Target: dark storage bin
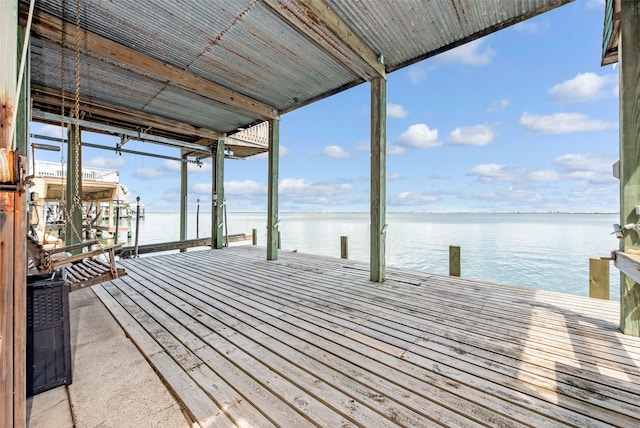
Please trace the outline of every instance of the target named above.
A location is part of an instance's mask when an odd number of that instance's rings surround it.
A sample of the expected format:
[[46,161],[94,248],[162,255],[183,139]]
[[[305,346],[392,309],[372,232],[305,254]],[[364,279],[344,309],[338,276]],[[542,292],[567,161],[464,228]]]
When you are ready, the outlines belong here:
[[59,272],[54,275],[50,274],[44,275],[33,275],[27,277],[27,365],[26,369],[27,395],[34,395],[59,386],[71,384],[72,380],[69,314],[69,284]]

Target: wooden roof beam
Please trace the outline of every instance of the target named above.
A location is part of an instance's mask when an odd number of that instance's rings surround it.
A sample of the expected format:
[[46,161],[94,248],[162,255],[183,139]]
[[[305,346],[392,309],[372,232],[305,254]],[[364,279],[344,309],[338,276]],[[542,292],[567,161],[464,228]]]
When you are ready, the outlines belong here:
[[[79,41],[82,48],[94,54],[119,64],[126,70],[145,76],[149,74],[167,82],[167,85],[175,86],[192,93],[208,98],[244,115],[257,116],[263,120],[279,118],[279,112],[275,108],[184,70],[101,36],[81,28],[79,36]],[[67,41],[76,40],[75,27],[71,25],[62,26],[62,20],[45,12],[37,10],[33,16],[32,31],[36,36],[43,36],[60,43],[63,27]]]
[[[367,82],[378,76],[386,78],[386,70],[380,54],[375,52],[358,37],[355,33],[330,7],[324,0],[298,0],[297,2],[302,8],[298,10],[294,10],[280,0],[263,0],[263,2],[293,26],[304,34],[332,56],[348,67]],[[341,46],[337,46],[335,42],[327,38],[325,29],[329,31],[356,56],[363,60],[369,66],[371,73],[365,73],[353,64],[349,55],[341,50]]]
[[[216,131],[187,124],[167,118],[136,110],[114,105],[106,102],[84,97],[80,97],[80,110],[95,115],[102,116],[129,123],[136,128],[146,128],[157,129],[187,136],[195,136],[204,139],[216,139],[221,137],[222,133]],[[31,96],[34,102],[60,107],[61,103],[60,91],[59,90],[36,84],[32,84],[31,89]],[[69,107],[74,98],[73,94],[66,92],[65,97],[69,102]]]

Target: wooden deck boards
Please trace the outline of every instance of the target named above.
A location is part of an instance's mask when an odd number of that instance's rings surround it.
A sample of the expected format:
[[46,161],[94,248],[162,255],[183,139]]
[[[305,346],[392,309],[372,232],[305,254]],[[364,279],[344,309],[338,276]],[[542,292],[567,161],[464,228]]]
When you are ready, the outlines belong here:
[[356,426],[555,427],[640,426],[640,340],[618,333],[618,303],[392,268],[387,269],[388,279],[383,285],[369,282],[368,265],[354,261],[280,252],[278,261],[265,261],[264,249],[246,246],[215,250],[198,251],[122,261],[129,275],[93,288],[200,426]]

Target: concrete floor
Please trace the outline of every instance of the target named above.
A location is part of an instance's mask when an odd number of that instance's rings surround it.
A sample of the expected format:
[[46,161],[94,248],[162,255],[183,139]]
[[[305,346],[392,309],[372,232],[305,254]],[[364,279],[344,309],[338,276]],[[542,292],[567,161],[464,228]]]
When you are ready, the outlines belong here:
[[137,427],[187,427],[192,426],[185,418],[178,404],[140,353],[96,296],[90,288],[70,293],[70,310],[73,383],[67,387],[60,387],[31,397],[27,404],[27,426],[32,428],[49,427],[99,427],[106,428]]

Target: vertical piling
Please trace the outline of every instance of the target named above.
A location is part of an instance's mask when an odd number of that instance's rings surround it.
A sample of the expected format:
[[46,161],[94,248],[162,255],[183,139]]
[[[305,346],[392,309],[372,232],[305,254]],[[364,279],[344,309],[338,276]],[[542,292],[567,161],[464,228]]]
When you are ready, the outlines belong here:
[[257,229],[253,228],[252,231],[252,245],[256,246],[257,244],[258,239],[257,236]]
[[340,237],[341,247],[341,258],[344,259],[348,259],[348,236],[342,236]]
[[459,246],[449,246],[449,276],[461,277],[461,251]]
[[610,298],[610,264],[608,259],[594,258],[589,258],[589,296],[592,298],[597,298],[607,300]]

